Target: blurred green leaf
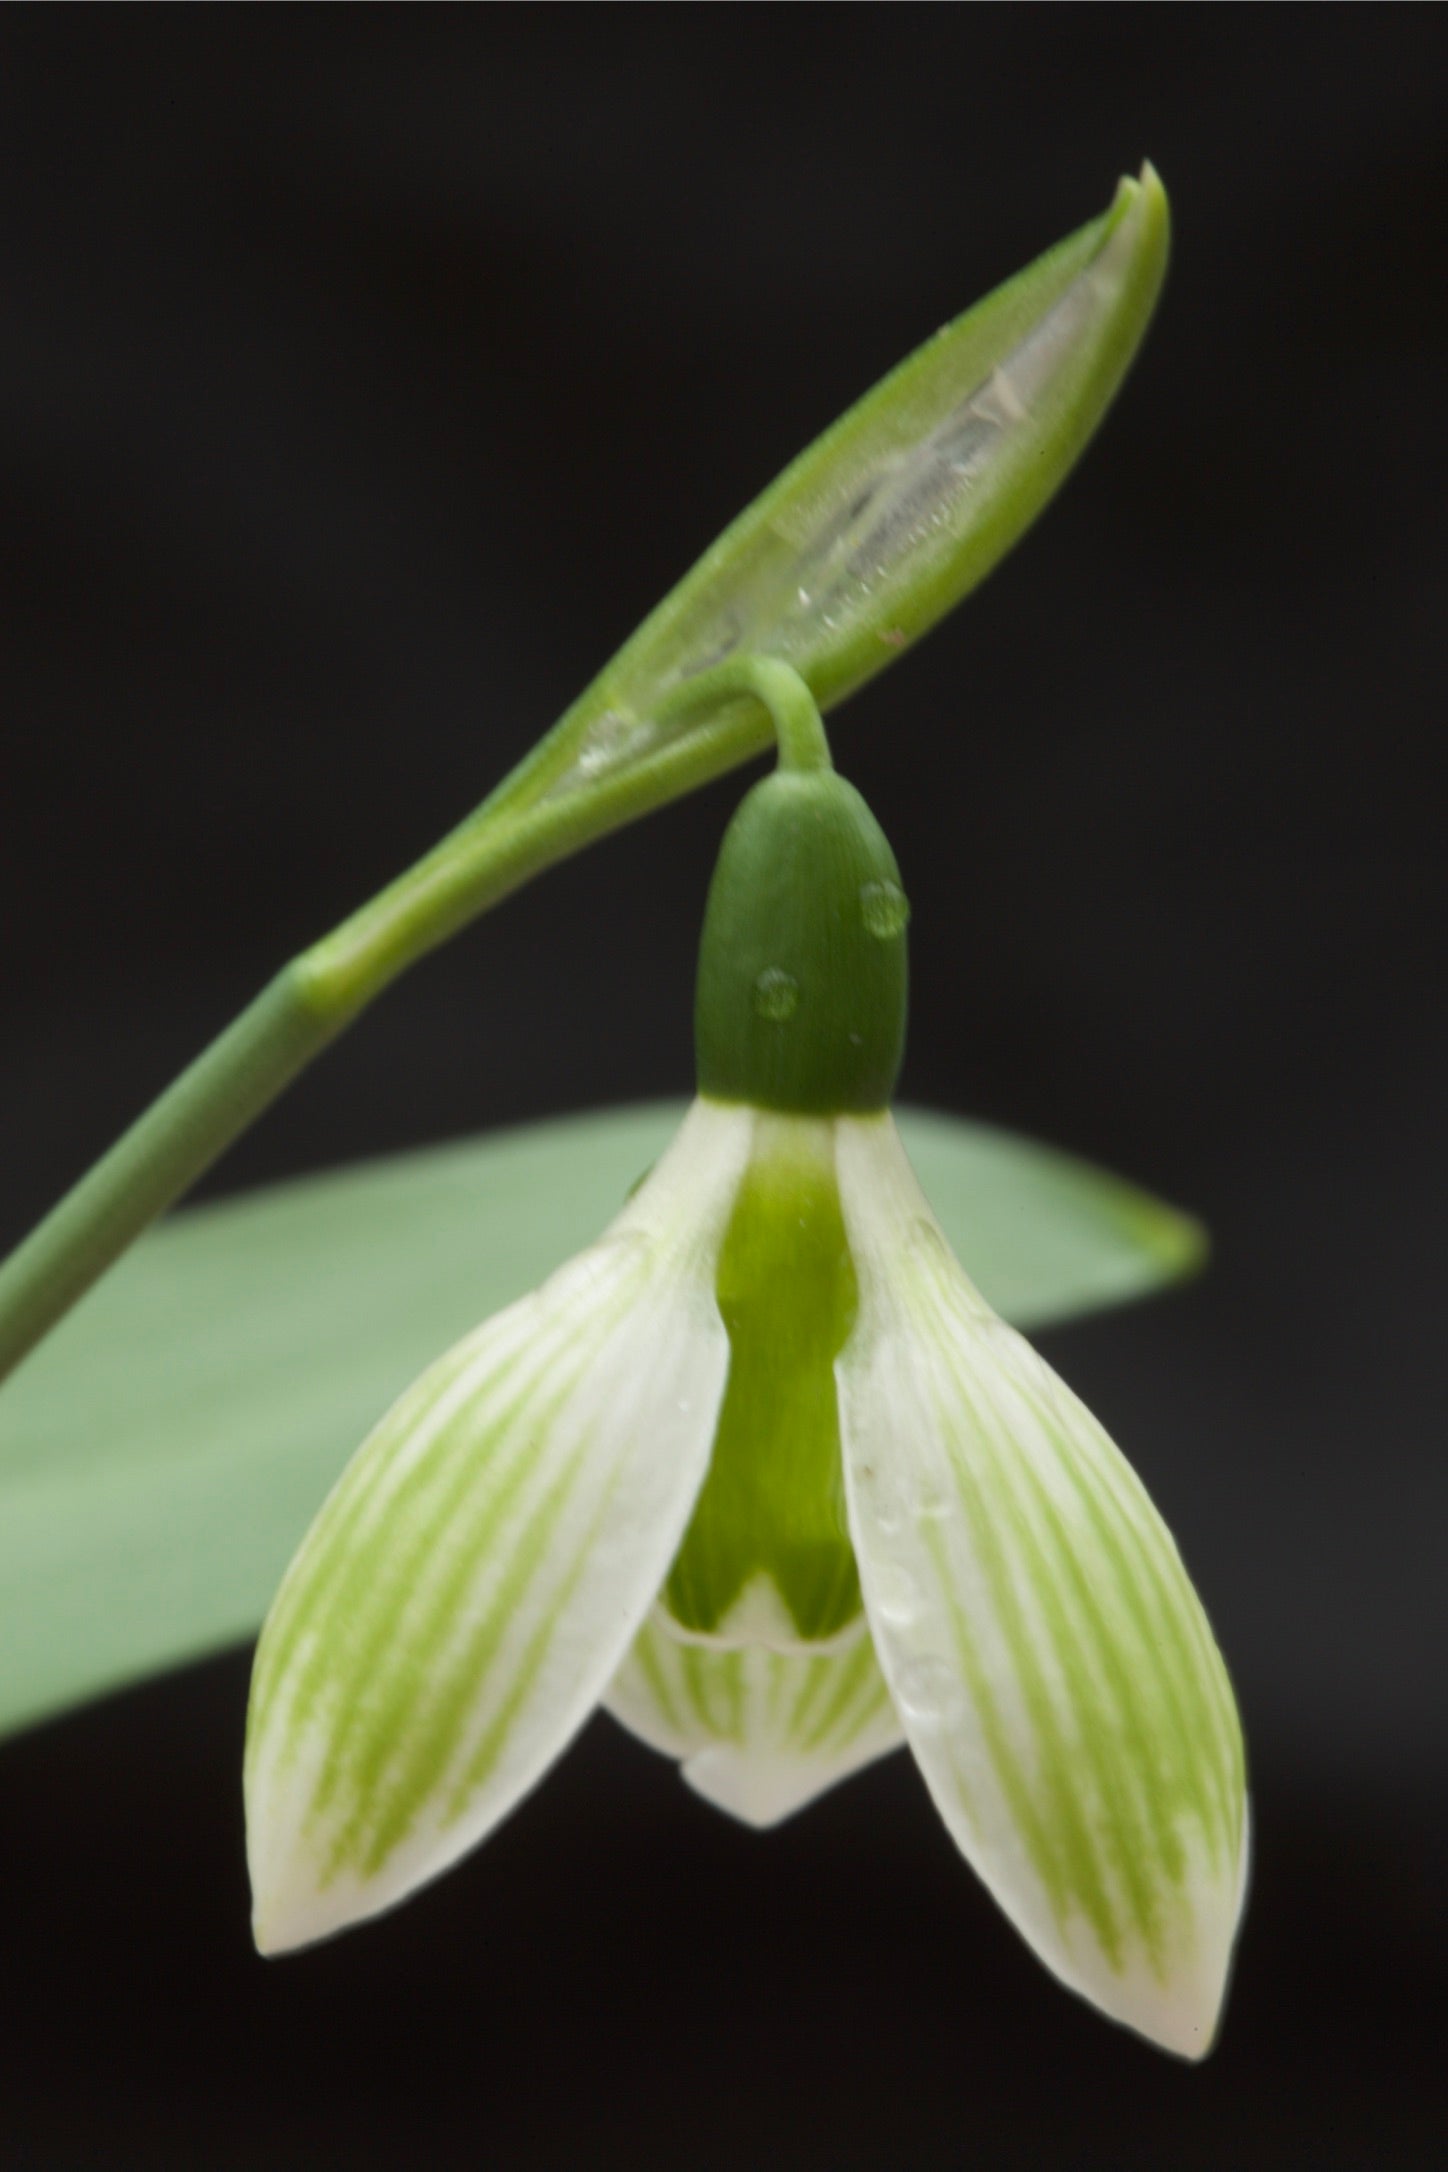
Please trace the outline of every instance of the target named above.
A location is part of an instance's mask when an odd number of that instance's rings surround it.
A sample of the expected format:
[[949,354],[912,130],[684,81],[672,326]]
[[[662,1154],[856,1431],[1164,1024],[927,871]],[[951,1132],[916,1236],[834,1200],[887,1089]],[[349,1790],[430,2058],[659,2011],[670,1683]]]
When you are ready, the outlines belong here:
[[[596,1236],[667,1142],[682,1110],[656,1104],[558,1121],[350,1168],[183,1213],[147,1236],[0,1392],[0,1729],[10,1729],[247,1636],[258,1626],[286,1564],[333,1478],[393,1398],[440,1351]],[[963,1261],[989,1298],[1020,1325],[1040,1324],[1139,1295],[1188,1271],[1202,1256],[1197,1226],[1129,1185],[1071,1158],[992,1128],[905,1110],[899,1124],[924,1188]]]

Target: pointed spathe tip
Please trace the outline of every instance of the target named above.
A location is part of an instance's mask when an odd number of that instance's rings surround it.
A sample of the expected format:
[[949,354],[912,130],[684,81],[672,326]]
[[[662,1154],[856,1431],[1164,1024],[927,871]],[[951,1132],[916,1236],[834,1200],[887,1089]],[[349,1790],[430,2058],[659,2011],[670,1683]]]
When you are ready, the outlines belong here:
[[1171,214],[1169,198],[1160,174],[1150,160],[1144,160],[1136,179],[1123,178],[1118,197],[1127,196],[1145,250],[1164,259],[1170,237]]
[[1121,282],[1119,303],[1136,326],[1129,343],[1132,351],[1145,328],[1164,278],[1171,242],[1171,213],[1166,188],[1150,160],[1144,161],[1137,176],[1124,175],[1118,183],[1114,198],[1101,223],[1101,239],[1095,262],[1099,271],[1109,267]]
[[1150,159],[1144,159],[1136,174],[1123,174],[1118,181],[1116,195],[1113,202],[1113,210],[1143,198],[1151,206],[1165,205],[1167,200],[1165,188],[1158,170]]

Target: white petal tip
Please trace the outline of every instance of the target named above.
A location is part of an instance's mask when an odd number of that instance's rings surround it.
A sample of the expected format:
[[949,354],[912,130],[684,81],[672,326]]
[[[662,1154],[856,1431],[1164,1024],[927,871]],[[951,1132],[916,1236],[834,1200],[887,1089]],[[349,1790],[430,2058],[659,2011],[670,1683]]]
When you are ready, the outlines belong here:
[[683,1764],[681,1774],[690,1788],[713,1806],[756,1830],[768,1830],[801,1810],[838,1776],[814,1761],[797,1760],[759,1752],[745,1752],[728,1743],[709,1746]]
[[273,1895],[254,1901],[252,1920],[253,1941],[259,1955],[269,1959],[310,1947],[326,1940],[377,1912],[375,1907],[342,1904],[330,1894],[313,1890],[301,1894]]
[[1099,2010],[1156,2047],[1190,2062],[1198,2062],[1210,2054],[1218,2037],[1232,1971],[1234,1942],[1240,1920],[1241,1881],[1233,1894],[1203,1895],[1192,1929],[1184,1924],[1182,1940],[1164,1975],[1137,1953],[1122,1974],[1110,1969],[1102,1956],[1085,1966],[1078,1948],[1074,1967],[1043,1947],[1040,1954],[1067,1985]]
[[251,1928],[255,1950],[263,1959],[272,1959],[297,1948],[307,1941],[291,1935],[290,1927],[281,1922],[274,1911],[264,1911],[258,1906],[253,1909]]
[[254,1838],[251,1865],[253,1943],[259,1955],[269,1959],[315,1946],[390,1910],[445,1869],[454,1857],[441,1850],[425,1860],[414,1859],[404,1872],[368,1878],[346,1870],[336,1877],[319,1875],[321,1867],[304,1842],[286,1849],[282,1834],[274,1834],[265,1864]]
[[289,1936],[272,1921],[264,1919],[258,1914],[254,1914],[252,1921],[253,1941],[256,1952],[261,1958],[269,1960],[300,1948],[306,1941]]
[[1069,1956],[1053,1942],[1032,1937],[1027,1940],[1056,1979],[1100,2015],[1129,2030],[1155,2048],[1195,2064],[1208,2056],[1217,2040],[1230,1977],[1230,1945],[1180,1958],[1164,1979],[1140,1951],[1133,1955],[1124,1969],[1112,1965],[1098,1950],[1084,1952],[1079,1945]]
[[1217,2038],[1225,1989],[1225,1978],[1214,1971],[1211,1981],[1192,1980],[1155,1989],[1154,1994],[1112,2010],[1113,2017],[1158,2048],[1193,2063],[1208,2056]]
[[1193,2063],[1208,2057],[1218,2039],[1235,1960],[1235,1945],[1243,1914],[1251,1860],[1251,1805],[1244,1800],[1239,1858],[1235,1881],[1200,1888],[1190,1958],[1183,1958],[1165,1984],[1135,1979],[1128,1999],[1121,2006],[1103,2001],[1113,2016],[1158,2047]]

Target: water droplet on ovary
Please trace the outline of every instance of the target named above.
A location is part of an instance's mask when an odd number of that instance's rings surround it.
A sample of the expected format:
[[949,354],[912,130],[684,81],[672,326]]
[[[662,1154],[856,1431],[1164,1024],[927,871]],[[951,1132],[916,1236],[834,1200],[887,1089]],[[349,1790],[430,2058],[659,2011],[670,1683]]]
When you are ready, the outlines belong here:
[[903,1715],[920,1726],[937,1727],[946,1725],[955,1717],[963,1700],[959,1676],[946,1661],[937,1657],[925,1657],[908,1663],[901,1672],[896,1688],[897,1700]]
[[891,880],[865,882],[860,891],[860,909],[866,931],[873,937],[884,940],[896,937],[904,931],[910,916],[909,903],[902,889]]
[[756,1013],[768,1022],[781,1023],[793,1017],[800,1003],[800,986],[794,976],[778,967],[770,967],[761,972],[755,980],[753,991],[753,1003]]

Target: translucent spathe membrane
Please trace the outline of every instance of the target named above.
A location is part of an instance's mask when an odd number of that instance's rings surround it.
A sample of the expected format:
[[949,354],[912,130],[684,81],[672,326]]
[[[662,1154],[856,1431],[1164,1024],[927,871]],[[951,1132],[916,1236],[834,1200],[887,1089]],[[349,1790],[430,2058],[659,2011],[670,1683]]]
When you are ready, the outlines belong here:
[[1114,396],[1149,320],[1165,270],[1168,228],[1165,194],[1149,165],[1137,181],[1124,180],[1110,209],[928,341],[820,439],[727,531],[610,665],[558,730],[574,747],[549,787],[559,793],[636,766],[696,727],[669,712],[689,683],[733,656],[769,655],[794,665],[826,708],[874,675],[981,581],[1024,531],[1069,471]]

